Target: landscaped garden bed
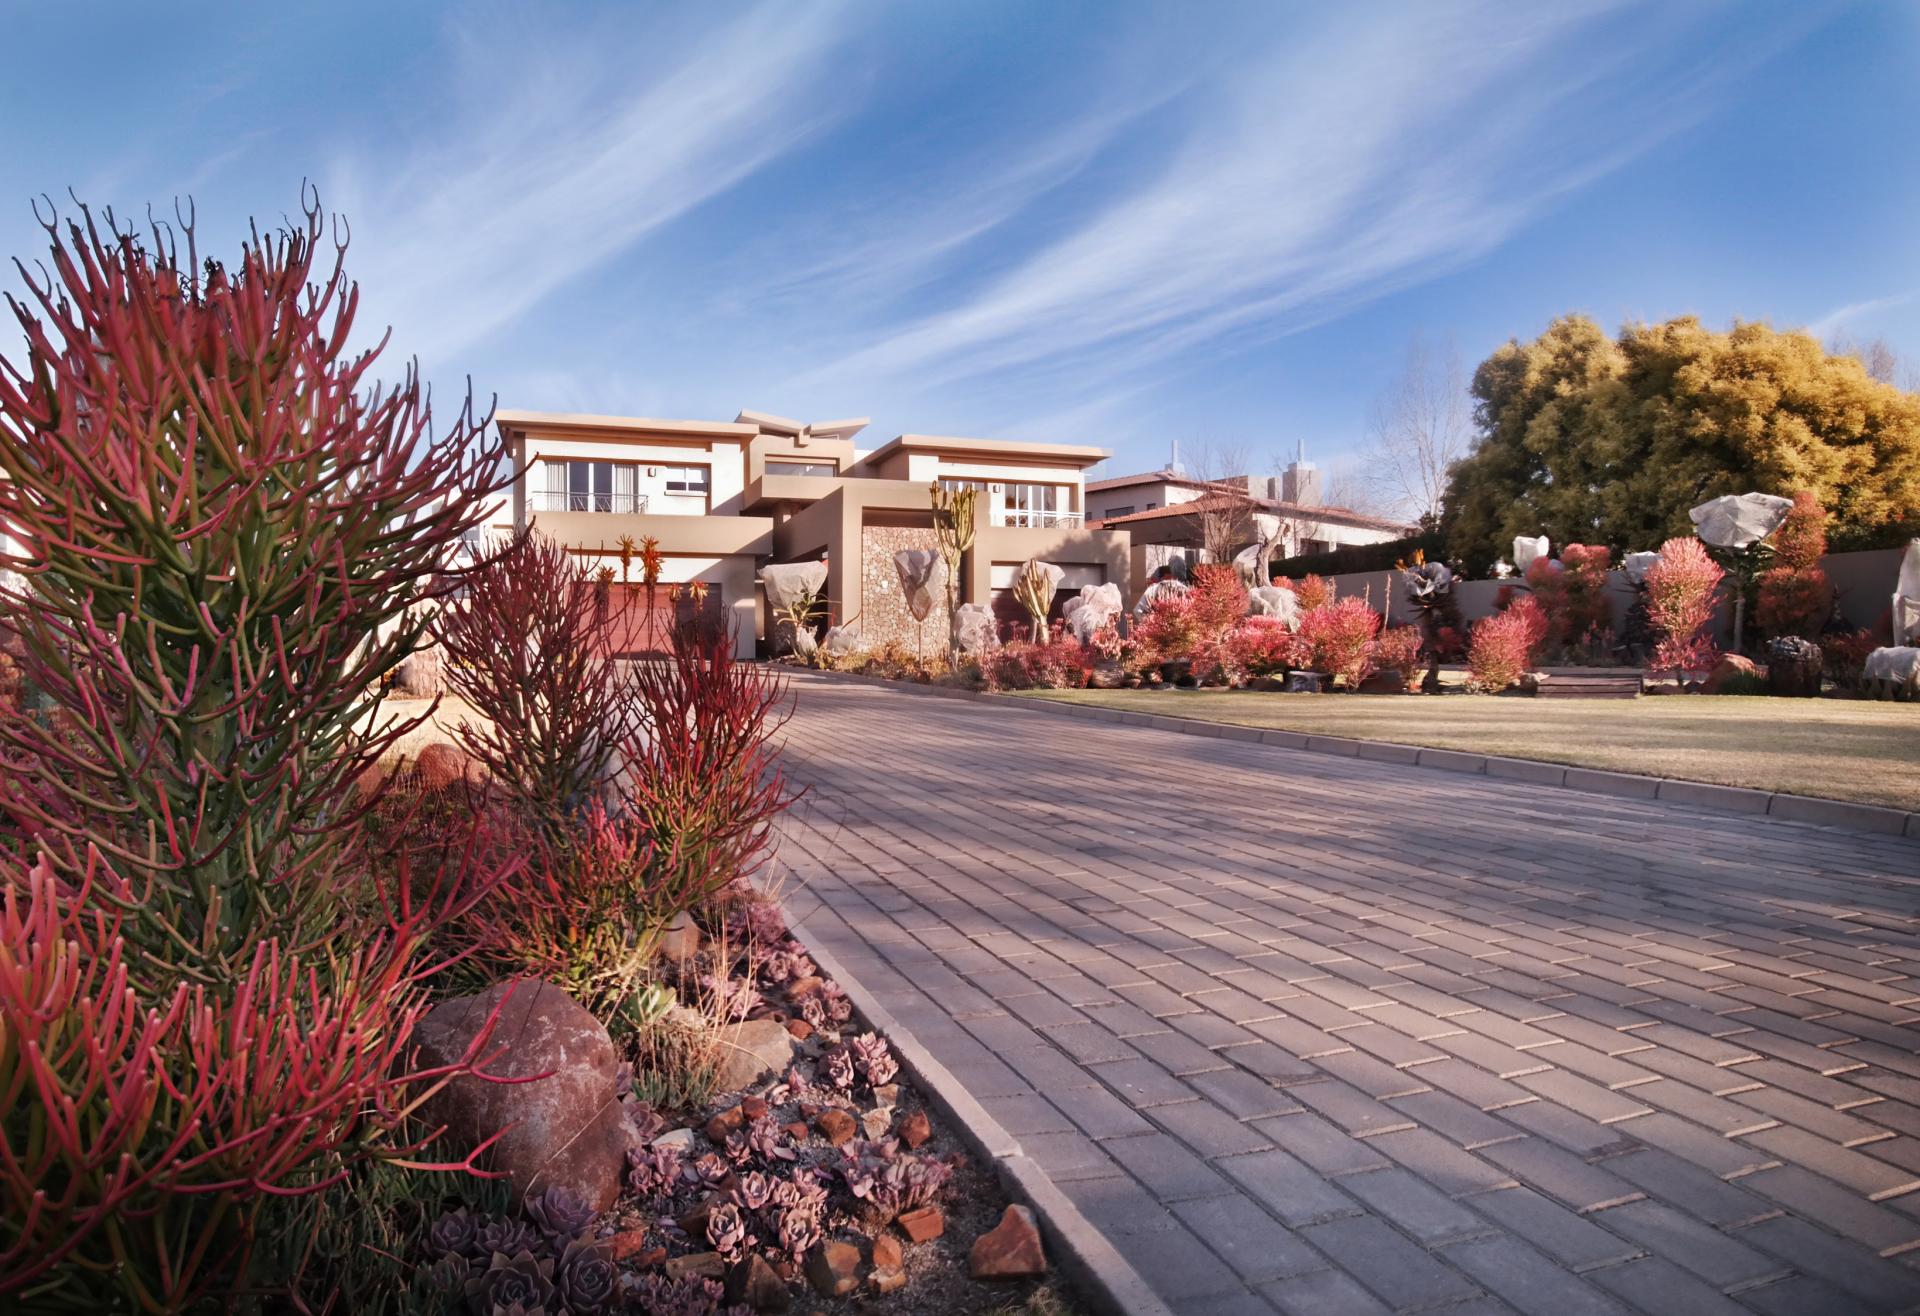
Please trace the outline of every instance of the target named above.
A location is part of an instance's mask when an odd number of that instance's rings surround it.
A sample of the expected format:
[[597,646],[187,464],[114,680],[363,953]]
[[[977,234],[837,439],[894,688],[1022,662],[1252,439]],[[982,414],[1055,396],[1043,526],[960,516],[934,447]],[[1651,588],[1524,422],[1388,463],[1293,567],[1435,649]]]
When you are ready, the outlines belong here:
[[[376,391],[369,356],[348,356],[354,301],[316,204],[294,229],[256,240],[232,268],[197,261],[189,236],[120,234],[92,220],[53,236],[52,280],[19,312],[28,358],[0,374],[0,734],[0,1310],[265,1311],[573,1316],[628,1312],[1059,1310],[1033,1224],[944,1127],[763,895],[778,819],[793,801],[774,743],[788,706],[777,672],[734,661],[732,639],[705,608],[686,611],[662,655],[626,662],[613,652],[605,588],[569,552],[528,534],[499,545],[473,539],[508,476],[498,436],[468,408],[437,432],[418,378]],[[431,693],[443,683],[456,697],[434,736],[435,704],[385,699],[394,686]]]

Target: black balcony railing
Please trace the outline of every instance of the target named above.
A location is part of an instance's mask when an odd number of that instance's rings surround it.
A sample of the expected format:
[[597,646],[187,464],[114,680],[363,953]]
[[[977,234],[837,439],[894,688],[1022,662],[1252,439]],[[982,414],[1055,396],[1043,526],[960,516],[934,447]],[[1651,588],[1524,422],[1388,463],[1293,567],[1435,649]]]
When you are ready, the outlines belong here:
[[644,513],[648,505],[648,495],[636,493],[582,493],[542,491],[530,491],[529,504],[533,512]]

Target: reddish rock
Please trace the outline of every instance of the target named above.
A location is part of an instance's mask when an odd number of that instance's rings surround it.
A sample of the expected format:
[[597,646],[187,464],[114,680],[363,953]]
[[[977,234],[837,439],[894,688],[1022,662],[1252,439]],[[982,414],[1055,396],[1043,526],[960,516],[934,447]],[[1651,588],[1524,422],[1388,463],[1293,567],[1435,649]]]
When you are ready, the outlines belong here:
[[647,1231],[643,1228],[636,1228],[622,1231],[613,1235],[609,1240],[609,1247],[614,1261],[624,1261],[647,1250]]
[[655,1267],[661,1266],[667,1261],[668,1251],[664,1246],[658,1246],[636,1254],[632,1258],[632,1264],[636,1270],[649,1270]]
[[754,1253],[730,1269],[726,1283],[726,1295],[729,1302],[746,1305],[756,1311],[786,1311],[791,1301],[787,1284],[762,1255]]
[[826,1297],[840,1297],[852,1292],[858,1283],[859,1249],[852,1244],[830,1240],[818,1244],[808,1255],[805,1268],[808,1280],[820,1295]]
[[916,1111],[902,1117],[897,1123],[895,1133],[910,1150],[916,1150],[926,1142],[932,1135],[930,1123],[924,1112]]
[[694,1238],[705,1238],[706,1228],[713,1204],[713,1196],[709,1197],[676,1219],[676,1223],[685,1233]]
[[690,914],[682,913],[673,920],[664,931],[656,951],[656,956],[675,964],[684,964],[698,954],[702,940],[702,933]]
[[1045,1274],[1047,1266],[1040,1236],[1030,1209],[1013,1203],[1006,1208],[999,1225],[976,1239],[969,1253],[969,1273],[975,1280],[1011,1280],[1029,1278]]
[[717,1279],[721,1277],[725,1269],[724,1260],[718,1252],[709,1251],[670,1258],[665,1265],[665,1274],[672,1279],[679,1280],[694,1276]]
[[858,1130],[858,1125],[852,1116],[845,1111],[835,1108],[830,1108],[821,1112],[815,1121],[816,1128],[831,1146],[838,1147],[850,1140]]
[[768,1103],[762,1098],[755,1096],[749,1096],[742,1099],[739,1109],[744,1118],[749,1121],[756,1120],[766,1117],[769,1111]]
[[895,1222],[911,1242],[925,1243],[941,1236],[944,1232],[944,1217],[939,1207],[930,1205],[899,1214]]
[[484,1157],[484,1167],[507,1175],[518,1197],[559,1184],[574,1189],[598,1212],[610,1208],[621,1191],[627,1151],[638,1139],[615,1094],[619,1057],[603,1025],[558,986],[524,978],[501,983],[480,994],[444,1001],[423,1017],[412,1035],[421,1069],[461,1063],[497,1006],[499,1013],[490,1039],[478,1049],[488,1076],[532,1080],[507,1084],[472,1075],[457,1076],[427,1101],[421,1112],[426,1126],[445,1125],[445,1142],[436,1144],[436,1155],[463,1154],[500,1134]]
[[877,1294],[889,1294],[903,1288],[908,1281],[904,1269],[896,1268],[888,1270],[876,1270],[870,1274],[867,1281],[870,1289]]
[[741,1106],[734,1106],[710,1118],[704,1128],[705,1135],[715,1144],[724,1144],[728,1135],[741,1129],[745,1122],[746,1116]]
[[820,1112],[821,1108],[818,1104],[802,1101],[799,1105],[799,1112],[803,1120],[812,1121]]
[[817,976],[809,976],[792,981],[787,987],[787,996],[790,1001],[796,1002],[819,991],[823,985],[823,980]]
[[875,1270],[899,1269],[904,1263],[904,1250],[899,1240],[891,1234],[882,1233],[873,1239],[869,1260]]
[[1702,692],[1708,694],[1718,694],[1729,680],[1735,676],[1760,678],[1764,675],[1761,669],[1752,661],[1742,656],[1729,654],[1722,657],[1711,671],[1702,687]]
[[812,1035],[814,1030],[812,1025],[804,1019],[788,1019],[785,1025],[788,1032],[796,1041],[804,1042]]
[[803,1142],[808,1136],[808,1125],[803,1121],[796,1121],[784,1126],[784,1131],[796,1142]]

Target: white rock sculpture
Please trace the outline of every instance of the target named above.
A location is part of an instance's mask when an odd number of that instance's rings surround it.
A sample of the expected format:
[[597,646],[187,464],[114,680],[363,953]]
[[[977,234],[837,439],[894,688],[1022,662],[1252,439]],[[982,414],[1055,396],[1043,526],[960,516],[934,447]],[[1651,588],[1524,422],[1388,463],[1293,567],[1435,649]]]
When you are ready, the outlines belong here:
[[1631,583],[1637,586],[1643,583],[1648,570],[1659,560],[1660,554],[1656,551],[1641,551],[1626,553],[1622,560],[1621,569]]
[[963,653],[978,656],[996,647],[998,635],[997,620],[989,607],[975,603],[962,603],[958,608],[955,619],[955,639]]
[[771,564],[761,569],[760,576],[767,599],[774,609],[783,611],[795,605],[803,595],[818,596],[825,587],[828,571],[828,563],[815,561],[784,564]]
[[1063,614],[1068,629],[1081,644],[1088,643],[1093,634],[1112,621],[1122,609],[1123,603],[1118,584],[1105,583],[1098,585],[1083,586],[1075,597],[1068,599],[1063,606]]
[[830,657],[843,657],[859,651],[864,647],[858,628],[858,623],[854,622],[830,627],[821,646]]
[[1908,699],[1920,698],[1920,647],[1902,646],[1877,648],[1868,654],[1863,665],[1863,688],[1869,696],[1879,699],[1903,698]]
[[1543,535],[1535,537],[1517,536],[1513,542],[1513,563],[1515,572],[1523,577],[1535,560],[1549,555],[1550,546],[1548,537]]
[[1297,596],[1293,590],[1274,585],[1258,586],[1249,591],[1249,615],[1276,618],[1283,622],[1289,630],[1298,629],[1300,614]]
[[1256,541],[1236,553],[1232,562],[1243,583],[1250,587],[1264,586],[1270,583],[1266,566],[1283,547],[1287,532],[1280,518],[1271,514],[1255,512],[1253,518]]
[[1142,617],[1147,613],[1157,599],[1164,597],[1177,597],[1189,592],[1190,587],[1181,581],[1166,579],[1151,584],[1142,592],[1134,607],[1134,617]]
[[1706,544],[1719,548],[1744,549],[1772,534],[1779,526],[1792,506],[1792,500],[1775,495],[1751,492],[1743,495],[1724,495],[1692,508],[1689,513],[1699,538]]
[[944,590],[946,582],[946,565],[940,554],[933,549],[907,549],[894,554],[894,561],[908,608],[917,622],[924,622]]
[[1910,541],[1902,557],[1893,598],[1892,615],[1893,634],[1896,644],[1904,644],[1907,640],[1920,637],[1920,538]]

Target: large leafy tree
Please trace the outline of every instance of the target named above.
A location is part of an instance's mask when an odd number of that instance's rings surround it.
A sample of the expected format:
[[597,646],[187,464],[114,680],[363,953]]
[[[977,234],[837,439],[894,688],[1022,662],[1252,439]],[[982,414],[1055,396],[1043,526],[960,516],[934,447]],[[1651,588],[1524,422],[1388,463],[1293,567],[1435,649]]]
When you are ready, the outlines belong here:
[[1641,549],[1691,530],[1687,509],[1722,493],[1810,491],[1832,511],[1836,548],[1883,539],[1920,526],[1920,397],[1873,378],[1854,356],[1830,355],[1810,336],[1753,323],[1716,333],[1689,316],[1655,325],[1628,325],[1613,339],[1584,316],[1566,316],[1530,343],[1509,342],[1480,365],[1471,381],[1481,438],[1451,474],[1444,510],[1449,551],[1476,571],[1505,553],[1515,535],[1545,533],[1555,542],[1603,543],[1619,551]]

